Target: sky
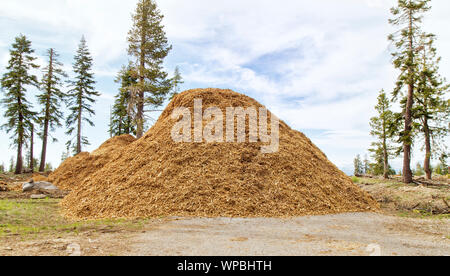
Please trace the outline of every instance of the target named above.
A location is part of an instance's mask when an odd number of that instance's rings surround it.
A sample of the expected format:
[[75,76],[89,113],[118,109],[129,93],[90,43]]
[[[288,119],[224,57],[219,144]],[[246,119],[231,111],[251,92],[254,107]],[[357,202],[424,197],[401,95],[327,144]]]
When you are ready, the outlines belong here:
[[[178,65],[184,80],[182,90],[207,87],[228,88],[255,98],[293,128],[305,133],[338,167],[348,173],[352,172],[354,157],[358,154],[365,155],[371,143],[369,120],[375,114],[374,107],[379,90],[392,91],[398,73],[392,66],[390,53],[393,49],[386,36],[394,30],[388,23],[390,16],[389,9],[396,4],[396,0],[320,0],[316,1],[296,0],[275,1],[271,0],[157,0],[158,7],[165,17],[163,21],[168,38],[173,47],[165,62],[165,69],[170,75]],[[109,115],[118,87],[114,80],[122,65],[128,63],[126,36],[131,26],[131,15],[135,8],[137,0],[0,0],[0,75],[4,75],[9,56],[10,46],[18,34],[25,34],[31,41],[40,65],[45,66],[44,54],[50,46],[58,51],[67,73],[72,76],[73,58],[81,36],[85,36],[94,60],[96,87],[101,94],[95,105],[95,127],[85,126],[83,131],[92,144],[83,150],[92,151],[109,137],[108,131]],[[450,20],[448,16],[450,2],[446,0],[432,0],[432,9],[424,19],[424,29],[437,35],[438,54],[442,56],[441,75],[447,78],[450,74]],[[47,160],[55,167],[59,164],[68,138],[62,128],[51,135],[59,141],[49,145]],[[0,130],[0,163],[8,164],[15,152],[5,131]],[[423,154],[417,146],[413,156],[413,164],[422,160]],[[398,158],[391,163],[396,169],[400,169],[402,161]],[[32,100],[38,91],[30,88],[27,94]],[[35,156],[40,156],[41,143],[37,140]],[[0,124],[4,123],[4,107],[0,107]]]

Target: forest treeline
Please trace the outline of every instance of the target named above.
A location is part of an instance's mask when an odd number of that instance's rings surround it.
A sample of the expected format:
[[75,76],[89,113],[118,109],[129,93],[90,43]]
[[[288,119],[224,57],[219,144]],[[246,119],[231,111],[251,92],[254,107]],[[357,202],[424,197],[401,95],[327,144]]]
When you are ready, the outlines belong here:
[[[391,9],[392,17],[389,22],[397,30],[388,36],[392,51],[392,63],[399,73],[394,89],[388,93],[381,89],[376,106],[377,116],[370,120],[371,134],[376,140],[369,149],[372,161],[355,158],[355,174],[369,173],[386,177],[397,172],[391,169],[389,161],[398,156],[403,156],[403,167],[401,173],[406,183],[412,182],[411,160],[413,147],[421,147],[425,152],[424,165],[416,169],[416,173],[422,169],[429,179],[432,175],[431,159],[439,159],[440,163],[434,171],[441,174],[449,173],[446,161],[448,155],[445,146],[445,140],[448,135],[449,103],[448,97],[449,85],[439,73],[439,58],[435,44],[436,36],[423,30],[423,15],[430,10],[430,0],[398,0],[397,6]],[[11,46],[9,63],[1,79],[2,103],[6,110],[4,116],[8,121],[2,126],[11,136],[12,145],[17,149],[17,155],[8,168],[0,165],[0,170],[9,170],[19,173],[28,170],[46,171],[51,166],[45,162],[48,144],[57,140],[52,135],[57,128],[65,127],[69,139],[62,159],[82,151],[89,142],[83,131],[83,125],[95,125],[91,119],[95,114],[93,106],[100,94],[96,89],[92,58],[85,38],[82,38],[74,57],[72,79],[64,70],[57,51],[51,47],[45,55],[46,65],[41,69],[37,64],[31,42],[23,35],[19,35]],[[162,22],[163,17],[154,0],[139,0],[132,16],[132,26],[127,35],[129,62],[123,66],[115,80],[120,87],[111,110],[109,129],[110,135],[134,134],[137,138],[142,137],[151,113],[158,111],[165,101],[177,93],[183,81],[178,67],[171,78],[162,66],[172,47],[168,41]],[[35,136],[43,141],[39,160],[34,157]],[[31,87],[37,87],[39,92],[33,96],[38,106],[33,106],[31,98],[27,91]],[[62,105],[67,107],[67,114],[62,113]],[[26,150],[26,167],[22,156]],[[41,71],[40,76],[35,75],[36,69]]]
[[[82,37],[72,65],[73,77],[69,78],[59,58],[58,52],[54,48],[50,48],[45,55],[46,65],[42,69],[36,62],[37,58],[31,42],[25,35],[19,34],[11,46],[9,59],[5,74],[1,78],[2,104],[5,109],[4,117],[8,120],[2,127],[11,136],[12,146],[17,149],[16,159],[12,158],[9,168],[1,164],[0,171],[8,170],[17,174],[37,170],[41,172],[51,169],[51,165],[46,162],[48,143],[58,141],[52,134],[57,128],[64,127],[69,138],[67,142],[67,151],[63,153],[62,160],[73,154],[79,154],[89,142],[83,131],[83,125],[95,126],[92,117],[96,114],[93,106],[101,94],[95,88],[96,83],[93,68],[93,59],[89,51],[86,39]],[[163,62],[172,48],[168,41],[162,22],[163,16],[153,0],[139,0],[132,18],[133,23],[127,37],[129,61],[118,74],[116,81],[121,86],[112,107],[109,127],[111,136],[126,134],[134,134],[139,138],[144,134],[145,124],[148,118],[147,113],[157,110],[166,100],[179,92],[179,87],[183,82],[178,68],[175,68],[174,76],[170,78],[163,68]],[[34,144],[37,136],[42,142],[40,160],[34,157]],[[38,93],[34,95],[27,93],[30,87],[37,88]],[[68,111],[65,115],[62,110],[64,104]],[[26,150],[26,161],[22,158]],[[40,77],[34,72],[41,71]],[[37,104],[33,105],[32,96]]]
[[[444,175],[448,173],[447,159],[448,155],[445,142],[447,138],[449,130],[450,101],[448,95],[450,87],[446,80],[439,73],[439,64],[442,59],[438,56],[435,44],[436,36],[423,30],[423,15],[431,9],[430,0],[399,0],[397,6],[391,9],[392,17],[388,22],[397,29],[387,37],[391,43],[393,66],[400,72],[392,92],[387,94],[383,89],[379,94],[375,109],[378,115],[370,119],[371,134],[376,140],[371,146],[369,151],[374,162],[370,162],[366,156],[363,161],[359,154],[354,160],[354,175],[370,174],[375,175],[382,175],[386,178],[396,173],[390,165],[389,160],[402,155],[403,159],[403,167],[401,173],[404,183],[411,183],[414,175],[426,175],[426,179],[431,179],[433,173]],[[418,163],[413,171],[411,167],[412,147],[420,147],[425,153],[423,164]],[[433,169],[431,165],[431,159],[439,160],[439,164]],[[401,110],[396,113],[395,108]]]

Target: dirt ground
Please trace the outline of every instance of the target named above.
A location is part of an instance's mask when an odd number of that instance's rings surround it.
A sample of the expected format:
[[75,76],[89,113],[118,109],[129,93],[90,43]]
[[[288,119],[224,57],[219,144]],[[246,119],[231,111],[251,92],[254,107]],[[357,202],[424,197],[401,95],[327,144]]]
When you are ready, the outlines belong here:
[[450,220],[401,218],[373,213],[349,213],[336,215],[304,217],[288,219],[254,218],[250,219],[211,218],[179,218],[150,220],[139,230],[108,228],[102,228],[66,233],[56,236],[49,235],[36,238],[11,237],[1,240],[0,255],[102,255],[106,256],[115,255],[173,255],[188,256],[209,255],[230,256],[234,255],[243,256],[249,255],[266,256],[312,255],[339,256],[414,256],[431,255],[435,256],[450,255]]
[[370,193],[380,202],[383,210],[379,213],[351,213],[334,215],[302,217],[287,219],[259,218],[162,218],[127,220],[68,221],[59,214],[59,199],[53,198],[38,200],[29,199],[30,194],[23,194],[17,189],[20,182],[29,176],[11,178],[0,176],[12,189],[8,192],[0,192],[0,255],[101,255],[105,256],[116,255],[283,255],[386,255],[390,256],[417,255],[450,255],[450,216],[445,202],[449,201],[449,189],[446,185],[429,187],[414,185],[404,185],[393,180],[389,181],[369,179],[357,179],[358,185]]
[[305,217],[286,219],[231,219],[227,218],[207,219],[182,219],[156,224],[156,229],[137,236],[132,239],[131,253],[138,255],[187,255],[191,256],[204,255],[255,255],[259,256],[314,255],[385,255],[389,256],[404,255],[418,256],[423,255],[450,255],[450,221],[428,221],[417,219],[398,218],[375,213],[350,213],[346,214]]

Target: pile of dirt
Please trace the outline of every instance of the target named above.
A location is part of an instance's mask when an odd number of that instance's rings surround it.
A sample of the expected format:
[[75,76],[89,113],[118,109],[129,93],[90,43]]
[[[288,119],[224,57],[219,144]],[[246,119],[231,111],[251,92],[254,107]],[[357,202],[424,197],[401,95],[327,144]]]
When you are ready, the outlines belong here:
[[104,143],[96,150],[91,153],[83,152],[73,157],[67,159],[53,172],[49,176],[47,181],[52,183],[59,188],[63,190],[71,190],[78,185],[83,182],[84,179],[102,168],[108,163],[119,157],[122,149],[137,140],[131,135],[122,135],[120,136],[114,137],[108,140]]
[[[330,162],[324,154],[303,134],[288,127],[284,122],[280,122],[279,152],[262,154],[261,147],[268,144],[262,142],[228,143],[194,143],[189,142],[175,143],[171,137],[171,130],[178,121],[170,117],[176,107],[188,107],[193,115],[194,99],[203,99],[203,110],[210,107],[219,107],[225,115],[226,107],[262,107],[258,102],[248,97],[230,90],[210,89],[196,89],[183,92],[174,98],[152,128],[140,139],[123,149],[116,159],[90,175],[60,203],[66,216],[77,219],[91,218],[180,216],[225,217],[286,217],[347,212],[374,211],[379,208],[375,200],[352,183],[351,179]],[[268,125],[272,115],[269,112]],[[246,133],[248,138],[248,127]]]
[[35,182],[48,182],[48,176],[43,175],[39,173],[34,173],[32,176],[32,180]]

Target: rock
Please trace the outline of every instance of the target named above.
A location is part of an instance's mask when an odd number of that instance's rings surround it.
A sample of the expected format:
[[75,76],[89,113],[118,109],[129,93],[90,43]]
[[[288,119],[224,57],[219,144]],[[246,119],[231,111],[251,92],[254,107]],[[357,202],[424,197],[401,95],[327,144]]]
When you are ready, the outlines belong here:
[[51,192],[58,191],[59,189],[51,183],[47,182],[36,182],[32,183],[28,182],[23,184],[22,187],[23,192],[26,192],[36,190],[46,191]]
[[33,184],[31,183],[24,183],[22,186],[22,191],[25,192],[32,191],[33,189]]
[[44,190],[55,191],[59,189],[51,183],[49,182],[35,182],[33,185],[35,189],[39,189]]
[[37,195],[31,195],[30,198],[33,199],[43,199],[47,198],[47,195],[41,194]]

